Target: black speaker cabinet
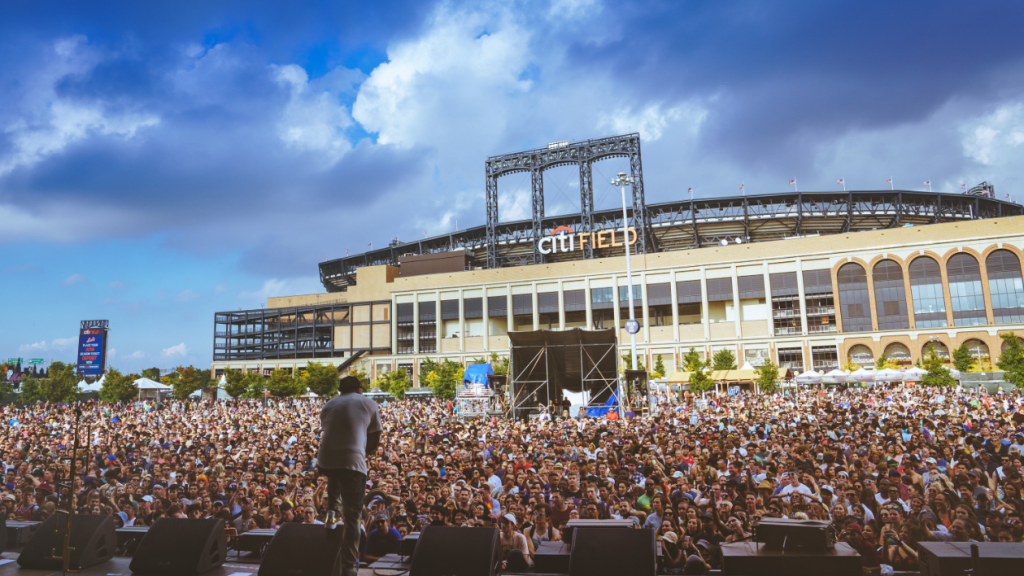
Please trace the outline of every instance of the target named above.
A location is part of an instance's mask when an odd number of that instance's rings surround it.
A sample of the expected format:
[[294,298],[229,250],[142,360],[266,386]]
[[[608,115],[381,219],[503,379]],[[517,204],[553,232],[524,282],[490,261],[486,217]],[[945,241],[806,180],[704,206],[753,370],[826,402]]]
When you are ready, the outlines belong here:
[[267,547],[258,572],[258,576],[320,576],[332,574],[332,570],[339,557],[343,529],[341,525],[328,531],[324,525],[283,523]]
[[428,526],[423,528],[413,554],[409,576],[494,576],[496,565],[500,559],[499,532],[498,528],[473,528]]
[[[970,543],[920,542],[919,547],[919,555],[921,576],[963,576],[972,566]],[[979,551],[979,573],[974,576],[997,576],[1013,574],[1024,574],[1024,543],[978,543]]]
[[[76,570],[81,570],[110,560],[116,553],[116,532],[112,516],[88,515],[72,515],[70,547],[75,549],[71,552],[70,568]],[[56,534],[58,515],[63,526],[66,518],[63,514],[51,514],[37,529],[18,557],[18,564],[25,569],[58,570],[63,569],[63,559],[53,557],[60,556],[64,545],[64,534]]]
[[574,537],[574,532],[576,528],[582,527],[608,529],[609,528],[626,528],[633,529],[635,524],[631,519],[603,519],[599,520],[587,519],[574,519],[568,521],[562,531],[563,542],[566,542],[571,550]]
[[627,574],[631,576],[655,576],[657,568],[657,560],[656,536],[654,529],[616,528],[601,528],[578,526],[574,531],[569,563],[569,576],[618,576]]
[[145,534],[135,552],[129,567],[132,573],[157,576],[198,576],[221,566],[226,560],[227,549],[224,519],[196,519],[162,518],[156,521]]
[[764,544],[765,548],[773,550],[783,550],[796,552],[819,553],[824,553],[835,545],[835,536],[834,531],[829,522],[819,521],[764,518],[754,528],[754,541]]
[[722,574],[729,576],[862,576],[862,566],[860,554],[846,543],[838,543],[823,553],[792,552],[787,550],[769,549],[765,545],[754,542],[722,543],[723,566]]

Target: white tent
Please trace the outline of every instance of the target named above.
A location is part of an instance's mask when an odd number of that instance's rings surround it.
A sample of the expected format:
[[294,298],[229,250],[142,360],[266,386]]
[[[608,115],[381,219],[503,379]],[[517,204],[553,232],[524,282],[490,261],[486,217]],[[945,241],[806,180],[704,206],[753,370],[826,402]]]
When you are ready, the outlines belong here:
[[848,373],[842,370],[837,368],[823,374],[823,381],[829,383],[843,383],[847,381],[849,377]]
[[862,367],[851,374],[849,379],[853,381],[860,382],[875,382],[875,370]]
[[817,384],[822,382],[822,375],[818,372],[812,369],[804,372],[798,375],[794,378],[795,382],[799,384]]
[[138,386],[140,390],[172,390],[171,386],[161,384],[148,378],[142,377],[133,382]]
[[903,373],[898,370],[885,368],[887,369],[878,370],[875,375],[875,382],[890,382],[901,381],[903,378]]
[[739,369],[742,370],[755,370],[755,366],[754,368],[749,362],[745,362],[741,368]]
[[904,371],[903,376],[904,380],[909,381],[921,381],[924,375],[928,374],[928,371],[922,369],[915,366],[908,369]]

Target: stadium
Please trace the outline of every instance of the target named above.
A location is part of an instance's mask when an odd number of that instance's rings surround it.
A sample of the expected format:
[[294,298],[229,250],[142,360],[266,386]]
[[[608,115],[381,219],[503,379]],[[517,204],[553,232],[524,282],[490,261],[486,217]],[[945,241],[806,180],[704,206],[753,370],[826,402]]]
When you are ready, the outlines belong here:
[[[944,356],[965,342],[981,362],[994,362],[1000,350],[1000,333],[1024,329],[1024,289],[1020,262],[1024,249],[1024,207],[996,199],[994,187],[985,183],[964,193],[885,190],[781,193],[645,203],[639,134],[575,142],[556,142],[544,148],[490,157],[485,164],[486,224],[413,242],[394,241],[386,247],[322,262],[318,269],[326,293],[270,297],[264,309],[215,313],[213,369],[218,376],[228,369],[267,374],[274,369],[298,370],[311,361],[335,365],[341,370],[361,365],[373,378],[390,370],[408,370],[418,388],[418,364],[426,359],[468,362],[492,354],[509,355],[509,333],[576,328],[617,330],[620,352],[630,340],[623,328],[629,314],[624,246],[631,245],[638,354],[647,367],[660,355],[668,373],[678,370],[682,356],[692,347],[705,358],[722,349],[732,350],[740,363],[757,367],[767,358],[793,371],[828,370],[851,363],[866,366],[883,356],[908,365],[921,358],[929,346]],[[631,203],[627,209],[594,210],[593,164],[609,158],[628,159]],[[543,172],[554,167],[578,167],[581,211],[573,215],[545,216]],[[498,179],[516,173],[528,173],[532,189],[531,219],[501,223],[498,212]]]

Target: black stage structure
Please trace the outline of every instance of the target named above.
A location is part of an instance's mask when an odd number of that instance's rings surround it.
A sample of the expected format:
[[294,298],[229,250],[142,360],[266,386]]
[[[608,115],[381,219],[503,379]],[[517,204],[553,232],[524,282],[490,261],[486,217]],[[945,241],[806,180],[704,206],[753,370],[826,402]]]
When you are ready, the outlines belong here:
[[[645,198],[639,134],[635,133],[591,140],[553,143],[544,148],[489,157],[485,164],[486,200],[486,224],[451,233],[404,243],[397,238],[386,247],[319,263],[320,280],[328,292],[344,291],[355,282],[357,268],[381,265],[399,266],[401,257],[466,250],[472,269],[512,267],[625,255],[621,243],[599,248],[590,243],[575,251],[542,254],[537,242],[564,226],[583,235],[630,227],[636,231],[635,255],[719,246],[722,242],[758,242],[810,236],[857,232],[916,225],[1024,215],[1024,206],[996,199],[994,186],[985,182],[962,194],[910,190],[810,191],[678,200],[648,205]],[[629,158],[632,198],[624,223],[622,209],[594,210],[593,164],[613,157]],[[579,166],[581,213],[553,216],[545,215],[543,171],[562,166]],[[501,223],[498,212],[498,179],[516,173],[530,173],[531,219]],[[676,197],[684,197],[687,193],[680,187]]]
[[[562,389],[577,393],[586,391],[589,395],[585,407],[603,406],[611,397],[619,383],[617,345],[615,330],[587,330],[574,328],[561,331],[545,330],[522,332],[509,332],[510,352],[509,407],[514,418],[523,419],[532,414],[544,413],[553,401],[557,404],[563,400]],[[642,399],[647,397],[646,390],[637,388],[625,400],[624,406],[631,406],[636,399],[638,405],[644,405]]]

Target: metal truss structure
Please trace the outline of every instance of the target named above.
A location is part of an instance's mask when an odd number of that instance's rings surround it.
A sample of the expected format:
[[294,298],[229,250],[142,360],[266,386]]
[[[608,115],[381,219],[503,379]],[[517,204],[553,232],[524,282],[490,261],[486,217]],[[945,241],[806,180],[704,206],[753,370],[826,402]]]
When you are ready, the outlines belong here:
[[[646,251],[653,252],[693,249],[718,244],[722,241],[759,242],[806,236],[864,231],[915,225],[1024,215],[1024,206],[979,195],[897,190],[806,192],[674,201],[644,206],[644,218],[650,222]],[[465,249],[475,261],[493,267],[532,265],[539,261],[535,243],[537,222],[532,219],[478,227],[408,243],[396,242],[386,248],[324,262],[319,265],[321,281],[328,292],[342,291],[355,283],[355,272],[359,267],[386,264],[397,266],[401,256],[437,253]],[[540,235],[546,235],[561,226],[567,226],[578,232],[623,229],[621,208],[590,212],[588,223],[583,213],[540,218]],[[580,252],[545,255],[546,262],[577,260],[586,257]],[[592,249],[594,258],[624,255],[621,248]]]
[[109,320],[81,320],[80,323],[80,329],[84,330],[89,329],[97,328],[107,330],[109,329]]
[[[379,301],[226,312],[216,312],[215,317],[214,346],[214,361],[348,357],[378,351],[391,352],[390,320],[354,321],[352,310],[356,305],[391,304],[386,300]],[[369,326],[369,347],[335,348],[335,333],[338,328],[349,329],[349,343],[353,342],[352,334],[357,326]],[[373,343],[373,325],[388,325],[389,339],[385,342]]]
[[[632,180],[632,207],[631,224],[637,231],[637,253],[647,253],[651,238],[644,196],[643,177],[639,133],[570,143],[566,142],[554,143],[545,148],[489,157],[485,164],[487,217],[486,224],[487,268],[500,267],[498,243],[498,178],[511,174],[527,172],[531,175],[533,263],[543,263],[544,257],[537,249],[537,243],[543,235],[545,214],[544,205],[543,172],[549,169],[562,166],[577,166],[579,170],[580,194],[580,222],[576,231],[592,233],[594,229],[593,216],[594,203],[592,166],[594,162],[612,157],[624,157],[629,159]],[[583,258],[594,258],[592,246],[584,246]]]

